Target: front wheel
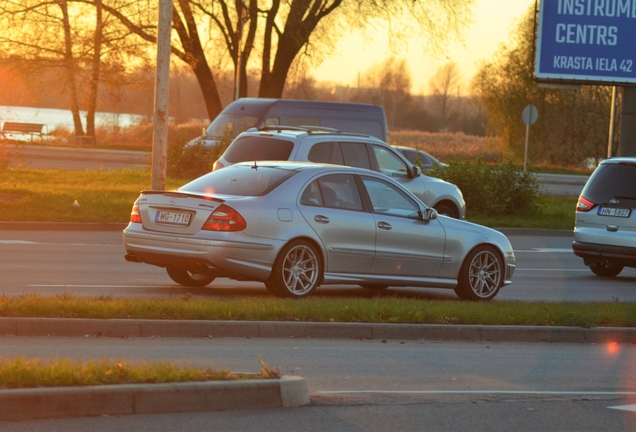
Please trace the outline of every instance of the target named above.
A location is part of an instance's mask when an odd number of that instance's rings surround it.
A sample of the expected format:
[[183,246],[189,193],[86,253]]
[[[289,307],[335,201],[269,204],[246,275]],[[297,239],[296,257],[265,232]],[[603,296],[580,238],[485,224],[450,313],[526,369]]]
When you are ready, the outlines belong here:
[[320,283],[322,271],[322,266],[318,251],[314,245],[307,241],[303,240],[296,240],[287,244],[280,252],[273,266],[271,275],[265,283],[267,289],[275,295],[281,297],[301,298],[310,294]]
[[167,267],[166,270],[170,278],[175,282],[181,285],[189,287],[203,287],[211,283],[217,277],[213,275],[208,275],[195,273],[185,270],[171,267]]
[[591,271],[597,276],[606,277],[614,277],[618,275],[623,270],[624,266],[618,264],[612,261],[605,261],[593,266],[589,266]]
[[483,245],[477,247],[470,252],[466,258],[461,268],[458,280],[458,285],[455,289],[456,294],[463,300],[478,301],[488,301],[495,297],[503,283],[504,275],[504,265],[501,258],[495,249],[490,246]]
[[444,203],[442,203],[435,206],[434,207],[438,214],[447,216],[458,219],[459,217],[459,213],[455,207],[451,205]]

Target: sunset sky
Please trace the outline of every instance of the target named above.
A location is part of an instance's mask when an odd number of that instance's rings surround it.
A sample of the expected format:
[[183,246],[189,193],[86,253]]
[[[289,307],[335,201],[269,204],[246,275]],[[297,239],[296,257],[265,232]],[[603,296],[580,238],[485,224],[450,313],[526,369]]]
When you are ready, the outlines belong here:
[[[424,52],[423,41],[412,40],[408,51],[397,57],[408,58],[411,73],[413,94],[426,94],[429,88],[428,81],[437,69],[449,61],[453,61],[457,63],[464,79],[469,82],[477,70],[477,65],[480,60],[490,60],[500,44],[507,41],[517,19],[523,15],[536,0],[476,0],[473,23],[464,33],[464,44],[456,43],[449,45],[446,55],[433,56]],[[358,34],[352,34],[342,39],[339,45],[340,52],[328,59],[319,67],[314,70],[313,74],[319,81],[329,81],[355,87],[359,73],[364,72],[387,57],[389,53],[386,34],[379,34],[371,40]]]

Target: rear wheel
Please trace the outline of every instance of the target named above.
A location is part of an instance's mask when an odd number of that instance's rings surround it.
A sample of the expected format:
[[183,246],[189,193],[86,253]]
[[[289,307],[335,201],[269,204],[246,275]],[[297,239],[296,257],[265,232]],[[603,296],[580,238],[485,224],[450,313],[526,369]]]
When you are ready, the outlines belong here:
[[488,301],[495,297],[503,283],[504,275],[504,265],[502,260],[496,250],[490,246],[483,245],[477,247],[469,253],[462,266],[458,280],[458,285],[455,289],[456,294],[463,300],[480,301]]
[[171,267],[167,267],[166,270],[170,278],[175,282],[181,285],[191,287],[202,287],[207,285],[211,283],[217,277],[213,275],[207,275],[195,273],[185,270]]
[[591,271],[597,276],[606,277],[614,277],[618,275],[623,270],[624,266],[618,264],[612,261],[603,261],[598,264],[593,266],[589,266]]
[[322,266],[318,251],[314,245],[307,241],[301,240],[296,240],[289,243],[282,249],[275,262],[270,277],[265,283],[268,290],[277,296],[283,297],[300,298],[309,295],[318,285],[321,279],[322,270]]

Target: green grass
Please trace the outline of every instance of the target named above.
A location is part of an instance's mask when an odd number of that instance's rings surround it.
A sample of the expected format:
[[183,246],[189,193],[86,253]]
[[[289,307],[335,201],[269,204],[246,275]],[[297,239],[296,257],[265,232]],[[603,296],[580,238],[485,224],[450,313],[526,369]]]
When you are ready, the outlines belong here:
[[505,228],[509,228],[513,227],[520,228],[551,229],[574,230],[575,210],[578,197],[563,197],[541,196],[539,200],[540,204],[540,212],[523,215],[495,217],[476,215],[471,214],[470,209],[467,210],[467,219],[473,222],[490,227]]
[[104,319],[217,320],[276,321],[343,322],[499,325],[580,326],[584,327],[603,326],[636,327],[636,303],[606,302],[585,303],[573,302],[552,303],[546,302],[498,301],[488,303],[407,299],[382,296],[371,299],[339,299],[312,297],[301,301],[264,297],[228,300],[206,299],[192,300],[189,295],[174,299],[137,299],[102,297],[87,298],[64,295],[48,297],[36,295],[0,296],[0,316],[9,317],[83,318]]
[[262,368],[260,372],[252,374],[240,373],[233,373],[225,369],[217,370],[178,364],[171,362],[131,362],[123,359],[113,360],[106,357],[99,360],[90,359],[85,361],[78,359],[59,358],[49,362],[36,359],[26,359],[22,357],[0,360],[0,389],[48,387],[156,383],[222,380],[234,380],[272,378],[280,376],[279,371],[270,369],[259,357]]
[[[131,207],[141,190],[151,188],[151,171],[138,170],[78,171],[20,169],[0,169],[0,205],[2,209],[0,220],[7,221],[93,222],[102,223],[126,223],[129,219]],[[519,216],[486,217],[467,211],[467,220],[491,227],[543,228],[552,229],[573,229],[576,198],[565,198],[540,196],[541,212]],[[167,178],[167,188],[176,188],[189,180]],[[76,200],[80,207],[72,206]]]
[[[141,190],[150,188],[151,182],[150,171],[141,170],[75,171],[19,169],[0,170],[0,203],[2,207],[1,220],[8,221],[90,222],[111,223],[128,221],[133,202],[138,197]],[[186,182],[183,180],[168,179],[168,188],[174,188]],[[77,200],[79,207],[72,206]]]

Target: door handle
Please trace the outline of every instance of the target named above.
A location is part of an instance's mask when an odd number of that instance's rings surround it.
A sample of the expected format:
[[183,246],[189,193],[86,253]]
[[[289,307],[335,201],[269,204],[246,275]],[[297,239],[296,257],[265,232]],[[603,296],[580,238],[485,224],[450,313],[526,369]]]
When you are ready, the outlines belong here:
[[330,222],[329,218],[325,216],[321,215],[317,215],[313,218],[316,222],[326,224]]
[[377,226],[379,229],[390,230],[392,229],[392,227],[389,223],[383,222],[378,222]]

